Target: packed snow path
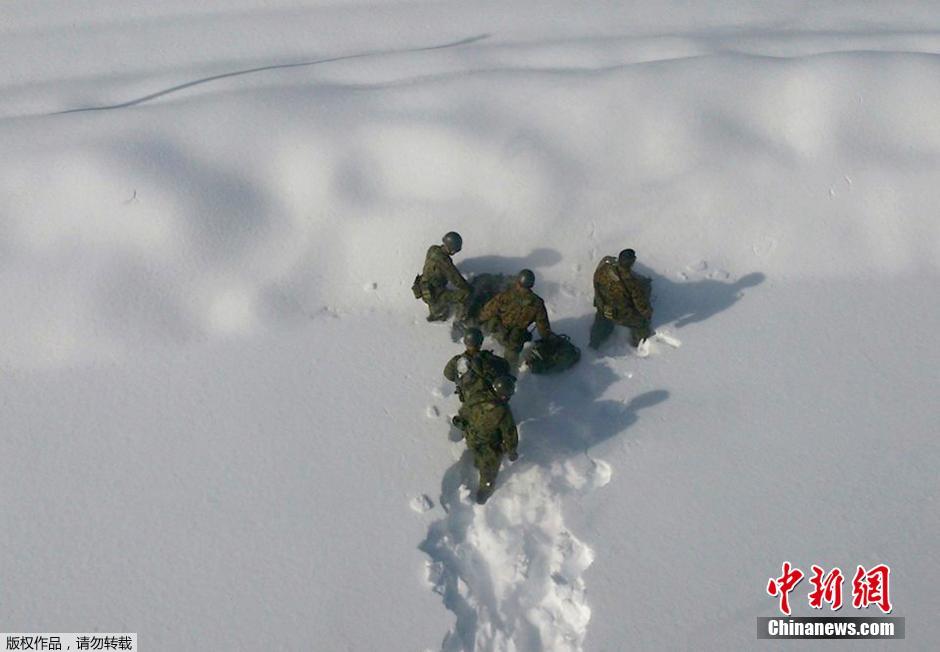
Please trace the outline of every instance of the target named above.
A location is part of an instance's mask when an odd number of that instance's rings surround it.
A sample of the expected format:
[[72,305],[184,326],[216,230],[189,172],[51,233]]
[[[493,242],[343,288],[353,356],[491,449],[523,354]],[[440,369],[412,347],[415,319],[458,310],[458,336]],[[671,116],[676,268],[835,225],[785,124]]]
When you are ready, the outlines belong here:
[[[626,430],[637,421],[639,410],[660,403],[669,396],[665,391],[652,391],[628,401],[595,400],[617,376],[610,366],[592,354],[562,377],[535,377],[524,373],[512,406],[525,419],[520,424],[520,459],[512,465],[504,463],[494,495],[482,507],[474,502],[472,489],[478,485],[478,474],[458,432],[452,431],[454,463],[444,474],[439,500],[447,515],[432,523],[421,549],[428,554],[427,575],[432,588],[443,597],[444,603],[456,616],[455,627],[446,635],[441,648],[444,652],[536,652],[540,650],[581,651],[591,613],[582,575],[594,559],[594,551],[567,528],[562,507],[565,496],[593,491],[611,481],[611,465],[590,456],[589,447]],[[446,410],[432,404],[427,415],[433,418],[447,415]],[[447,390],[433,392],[442,399]]]
[[[567,529],[563,519],[559,483],[564,482],[560,468],[549,473],[535,465],[515,470],[485,506],[477,506],[465,487],[451,493],[447,517],[434,524],[421,548],[429,554],[428,579],[457,617],[455,628],[446,636],[441,649],[447,652],[470,650],[580,650],[590,616],[582,573],[593,560],[593,552]],[[470,461],[464,458],[454,465],[466,470]],[[579,475],[575,479],[581,486],[588,480]],[[594,478],[591,483],[601,483],[603,478]]]

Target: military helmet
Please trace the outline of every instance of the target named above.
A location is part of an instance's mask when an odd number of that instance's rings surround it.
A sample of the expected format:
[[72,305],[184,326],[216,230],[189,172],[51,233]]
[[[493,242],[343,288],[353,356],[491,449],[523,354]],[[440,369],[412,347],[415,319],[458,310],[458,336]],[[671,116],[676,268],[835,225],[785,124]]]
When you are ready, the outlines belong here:
[[445,234],[442,239],[443,244],[445,247],[451,254],[459,252],[462,248],[462,237],[456,232],[451,231]]
[[491,386],[498,397],[504,400],[508,400],[513,396],[515,389],[515,381],[512,376],[505,375],[497,378],[493,381]]
[[623,250],[619,253],[618,260],[619,264],[624,265],[631,265],[635,262],[636,258],[636,254],[634,250],[629,248]]
[[518,284],[525,288],[533,288],[535,281],[535,275],[530,269],[524,269],[519,272],[517,276],[517,280]]
[[462,340],[467,349],[479,349],[483,342],[484,337],[479,328],[468,328],[464,334]]

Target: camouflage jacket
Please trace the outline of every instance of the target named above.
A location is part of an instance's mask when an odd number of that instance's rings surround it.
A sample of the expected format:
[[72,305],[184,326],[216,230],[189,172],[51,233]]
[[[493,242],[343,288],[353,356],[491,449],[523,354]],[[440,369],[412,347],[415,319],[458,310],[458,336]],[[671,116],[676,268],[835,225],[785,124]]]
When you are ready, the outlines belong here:
[[449,283],[456,288],[470,293],[471,289],[467,282],[457,269],[450,256],[441,245],[432,245],[428,250],[421,276],[421,282],[433,293],[444,289]]
[[480,322],[486,322],[495,318],[504,327],[508,329],[517,328],[525,330],[534,322],[542,339],[548,338],[551,334],[549,322],[544,302],[539,296],[529,289],[523,288],[517,285],[493,297],[483,308],[479,316]]
[[651,280],[638,274],[622,269],[615,258],[609,256],[602,259],[595,272],[593,280],[595,291],[594,305],[607,316],[614,319],[627,313],[637,313],[648,320],[652,316],[652,311],[649,300],[651,285]]
[[518,434],[516,425],[508,404],[500,401],[486,401],[472,406],[466,405],[461,407],[460,414],[467,422],[465,437],[468,447],[475,448],[486,446],[510,454],[516,452],[518,444]]
[[444,368],[444,377],[456,383],[457,393],[462,402],[474,403],[483,400],[491,400],[496,398],[491,386],[492,381],[499,377],[510,374],[510,365],[505,359],[487,350],[482,350],[474,355],[466,352],[453,357]]

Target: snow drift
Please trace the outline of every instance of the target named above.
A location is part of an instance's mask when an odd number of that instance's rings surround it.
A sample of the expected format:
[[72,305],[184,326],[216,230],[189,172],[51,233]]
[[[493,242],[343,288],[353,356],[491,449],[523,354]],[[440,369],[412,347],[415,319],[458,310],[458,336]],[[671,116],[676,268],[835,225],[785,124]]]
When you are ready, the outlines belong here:
[[[0,392],[6,416],[0,443],[0,624],[18,631],[136,631],[147,649],[318,649],[575,650],[754,647],[754,617],[774,613],[763,587],[785,558],[800,567],[890,563],[896,614],[908,617],[908,639],[895,647],[927,650],[937,642],[936,399],[940,174],[940,16],[929,6],[815,4],[810,8],[614,3],[594,6],[240,3],[38,3],[2,9],[0,49],[0,248]],[[472,476],[461,444],[448,440],[448,417],[457,407],[440,370],[457,349],[446,327],[427,324],[409,289],[426,247],[452,228],[465,237],[457,265],[467,274],[534,269],[554,327],[584,346],[592,317],[591,273],[599,257],[632,246],[654,287],[654,325],[682,347],[654,341],[648,358],[636,357],[622,335],[559,378],[523,377],[512,407],[520,424],[520,461],[504,468],[491,503],[475,508],[460,487]],[[801,598],[794,614],[811,615]]]

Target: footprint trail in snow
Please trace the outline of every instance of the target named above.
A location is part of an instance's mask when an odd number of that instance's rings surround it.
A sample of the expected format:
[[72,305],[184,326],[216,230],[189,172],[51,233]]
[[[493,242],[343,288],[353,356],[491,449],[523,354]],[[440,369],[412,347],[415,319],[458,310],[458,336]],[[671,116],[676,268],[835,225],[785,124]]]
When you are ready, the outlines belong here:
[[455,626],[447,633],[441,648],[444,652],[471,651],[531,651],[548,649],[573,652],[581,650],[591,612],[585,598],[585,585],[582,575],[594,559],[593,551],[566,528],[562,511],[562,497],[572,491],[589,491],[608,483],[612,469],[603,461],[592,460],[585,455],[546,467],[520,461],[511,471],[504,468],[497,490],[485,505],[476,505],[467,484],[473,485],[475,472],[468,453],[445,476],[445,495],[441,497],[449,513],[432,525],[421,549],[429,555],[426,578],[456,617]]
[[[515,415],[532,415],[519,422],[520,460],[502,467],[495,492],[482,507],[473,498],[478,475],[469,452],[455,428],[450,429],[454,462],[443,476],[439,502],[446,514],[430,524],[427,536],[419,548],[428,555],[427,579],[457,620],[441,644],[442,652],[533,652],[542,650],[581,651],[591,614],[585,595],[584,572],[594,560],[594,551],[566,526],[562,508],[566,498],[586,495],[611,481],[611,465],[590,455],[591,449],[630,430],[645,410],[668,399],[669,392],[659,389],[635,395],[625,385],[623,397],[609,396],[608,389],[629,377],[610,365],[608,360],[587,358],[570,374],[558,376],[527,376],[512,401]],[[429,418],[445,420],[444,391],[435,388]]]

